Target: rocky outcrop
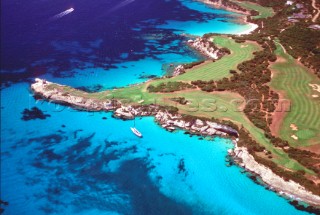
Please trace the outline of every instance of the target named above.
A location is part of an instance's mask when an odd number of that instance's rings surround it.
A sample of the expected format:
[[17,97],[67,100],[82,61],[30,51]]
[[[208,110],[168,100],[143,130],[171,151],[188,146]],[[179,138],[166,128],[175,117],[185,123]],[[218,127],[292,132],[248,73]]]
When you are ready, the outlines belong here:
[[[36,95],[48,100],[58,103],[66,105],[71,106],[77,109],[84,109],[88,111],[105,111],[112,110],[117,107],[116,103],[110,100],[101,100],[89,98],[90,97],[86,98],[82,96],[77,96],[71,92],[76,90],[71,88],[70,87],[70,91],[66,90],[66,86],[55,84],[57,87],[50,88],[50,85],[53,85],[53,83],[42,79],[36,78],[35,83],[31,85],[31,89],[33,90]],[[59,90],[60,87],[63,90]]]
[[207,57],[213,59],[218,59],[220,54],[219,53],[219,49],[210,41],[202,37],[199,37],[194,40],[188,40],[188,44],[195,49]]
[[216,136],[214,135],[223,136],[231,136],[238,137],[238,132],[234,129],[228,126],[222,125],[214,122],[201,120],[201,119],[190,120],[186,120],[183,116],[178,114],[174,115],[171,114],[165,111],[158,111],[156,115],[155,116],[156,121],[163,127],[171,131],[176,129],[177,128],[178,128],[189,131],[190,133],[202,135],[207,136]]
[[173,72],[173,76],[177,76],[181,74],[185,73],[185,69],[183,65],[179,65],[176,67],[175,68]]
[[234,158],[236,162],[247,170],[259,176],[264,182],[270,186],[270,188],[276,191],[280,194],[296,200],[300,200],[312,205],[320,205],[320,197],[311,193],[311,192],[307,191],[304,187],[297,183],[291,180],[286,181],[281,177],[272,172],[272,170],[263,165],[256,162],[253,156],[248,152],[247,148],[243,147],[238,147],[236,146],[234,150],[229,152]]
[[132,119],[137,116],[155,116],[155,119],[160,125],[168,130],[172,131],[178,128],[189,131],[192,133],[208,136],[238,136],[238,132],[230,127],[209,121],[203,121],[199,119],[191,121],[185,120],[183,116],[179,114],[172,114],[157,105],[144,105],[146,106],[138,105],[139,106],[124,105],[120,102],[116,100],[110,100],[104,99],[102,100],[89,98],[88,93],[82,92],[82,95],[87,95],[88,97],[80,96],[75,96],[80,91],[62,85],[54,84],[48,81],[36,78],[35,83],[31,85],[31,88],[35,94],[43,98],[56,103],[59,103],[70,106],[77,109],[83,109],[89,111],[114,111],[114,116],[123,119]]
[[80,91],[62,85],[54,84],[45,80],[40,79],[36,79],[34,84],[30,86],[36,95],[47,100],[90,111],[114,111],[114,116],[125,119],[132,119],[136,116],[155,116],[155,120],[164,128],[170,131],[177,129],[185,130],[191,133],[206,136],[223,136],[236,137],[234,141],[235,146],[234,150],[229,151],[230,154],[239,165],[245,168],[249,171],[260,176],[263,181],[280,194],[297,200],[301,200],[311,205],[320,205],[320,197],[313,194],[297,183],[293,181],[285,181],[284,179],[272,172],[272,170],[263,165],[256,162],[253,156],[249,154],[248,150],[244,147],[237,147],[238,133],[236,130],[228,126],[222,125],[212,121],[188,117],[183,115],[170,113],[163,107],[156,105],[152,105],[126,106],[115,100],[102,100],[94,99],[84,96],[88,93],[81,92],[82,96],[78,96]]

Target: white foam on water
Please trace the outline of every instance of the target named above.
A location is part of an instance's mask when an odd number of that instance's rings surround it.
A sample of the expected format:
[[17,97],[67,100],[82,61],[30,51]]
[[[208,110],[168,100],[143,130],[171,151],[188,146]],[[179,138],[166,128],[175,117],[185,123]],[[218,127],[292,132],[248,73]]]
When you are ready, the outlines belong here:
[[74,8],[70,8],[58,14],[53,16],[53,17],[50,18],[51,21],[54,21],[63,17],[64,16],[65,16],[73,12],[74,10]]

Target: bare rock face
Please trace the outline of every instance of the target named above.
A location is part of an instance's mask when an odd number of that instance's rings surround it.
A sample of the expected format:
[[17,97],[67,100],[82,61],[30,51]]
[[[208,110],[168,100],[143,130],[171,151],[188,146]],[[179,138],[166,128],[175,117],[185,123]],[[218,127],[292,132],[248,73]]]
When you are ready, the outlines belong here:
[[[50,82],[42,79],[36,78],[35,83],[31,85],[31,89],[33,90],[36,95],[39,95],[44,98],[55,102],[65,104],[74,107],[74,108],[83,109],[90,111],[97,111],[104,110],[106,111],[114,109],[113,105],[112,105],[111,101],[93,100],[95,99],[86,98],[79,96],[72,95],[72,94],[62,90],[60,91],[56,88],[50,89],[49,85],[54,84]],[[55,84],[61,87],[65,86],[61,85]]]
[[120,118],[131,119],[135,118],[134,117],[134,113],[131,109],[130,107],[122,107],[117,109],[116,109],[114,113],[114,115]]
[[254,158],[248,151],[245,147],[236,147],[233,152],[229,153],[232,155],[239,161],[240,166],[242,166],[246,169],[260,176],[263,181],[267,184],[273,189],[277,191],[281,194],[295,199],[300,199],[312,205],[320,205],[320,197],[315,195],[308,191],[303,187],[299,184],[291,180],[286,181],[281,177],[272,172],[272,170],[263,165],[256,162]]
[[204,125],[204,122],[199,119],[198,118],[195,122],[196,126],[200,127]]
[[85,93],[81,96],[77,96],[72,93],[74,89],[65,89],[66,86],[55,84],[57,87],[52,87],[53,83],[37,78],[34,84],[31,85],[32,90],[38,95],[48,100],[68,105],[80,109],[84,109],[90,111],[114,111],[114,116],[119,118],[128,119],[132,119],[136,116],[149,116],[154,115],[157,122],[163,127],[171,131],[179,128],[203,135],[209,135],[211,136],[216,135],[225,136],[229,135],[233,136],[237,136],[237,131],[227,126],[208,121],[203,121],[199,119],[194,120],[194,122],[189,122],[183,119],[182,115],[176,114],[172,114],[166,111],[160,111],[159,106],[153,105],[132,107],[134,106],[126,106],[117,101],[92,99]]
[[[173,115],[165,111],[158,111],[155,115],[155,120],[163,127],[171,131],[177,128],[181,128],[181,129],[189,131],[192,133],[208,136],[213,136],[217,135],[222,136],[226,136],[230,135],[231,136],[237,137],[238,135],[237,131],[235,130],[230,127],[218,124],[213,122],[207,121],[203,121],[199,119],[197,119],[193,122],[187,121],[185,121],[181,115],[177,114]],[[221,129],[221,128],[224,128],[223,132],[216,129]],[[236,133],[233,132],[235,131]]]
[[[121,118],[131,119],[137,116],[149,116],[154,115],[157,122],[163,127],[171,131],[179,128],[198,134],[210,136],[218,135],[223,136],[229,135],[231,136],[238,137],[238,132],[234,129],[228,126],[219,124],[211,121],[205,121],[198,119],[192,121],[188,121],[178,114],[172,114],[166,111],[162,111],[159,106],[155,105],[141,106],[136,107],[123,105],[117,101],[101,100],[90,98],[84,94],[82,96],[72,93],[74,89],[65,89],[66,86],[55,84],[57,87],[52,87],[53,83],[40,79],[36,78],[35,83],[31,85],[31,88],[35,94],[40,96],[45,99],[59,103],[69,105],[75,108],[79,108],[91,111],[109,111],[114,110],[114,115]],[[308,191],[299,184],[293,181],[285,181],[284,179],[272,172],[272,170],[261,164],[257,163],[252,155],[251,156],[245,147],[237,147],[237,139],[234,141],[235,145],[235,150],[229,152],[235,159],[239,161],[239,164],[248,170],[260,176],[262,180],[283,195],[289,196],[291,198],[300,199],[312,205],[320,205],[320,197],[315,195]]]
[[185,73],[185,69],[183,65],[178,65],[175,69],[173,73],[173,76],[177,76],[181,74]]
[[192,47],[194,48],[204,55],[212,59],[218,59],[218,57],[219,49],[210,41],[204,38],[200,37],[199,37],[194,40],[188,40],[188,44]]

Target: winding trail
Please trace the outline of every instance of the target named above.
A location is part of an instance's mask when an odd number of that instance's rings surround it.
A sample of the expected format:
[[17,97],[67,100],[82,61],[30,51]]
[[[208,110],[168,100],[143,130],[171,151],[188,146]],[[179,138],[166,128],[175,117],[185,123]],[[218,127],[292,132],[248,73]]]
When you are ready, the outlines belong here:
[[312,18],[312,22],[316,22],[316,21],[318,18],[320,14],[320,7],[319,9],[316,5],[316,0],[312,0],[312,5],[314,9],[318,11],[314,17]]
[[273,41],[276,43],[281,46],[285,54],[287,54],[287,52],[284,46],[280,43],[276,41]]

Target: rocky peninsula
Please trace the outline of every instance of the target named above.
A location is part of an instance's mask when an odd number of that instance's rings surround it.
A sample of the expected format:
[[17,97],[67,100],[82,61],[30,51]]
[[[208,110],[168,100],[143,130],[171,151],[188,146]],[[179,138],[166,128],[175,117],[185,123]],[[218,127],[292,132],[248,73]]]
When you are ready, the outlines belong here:
[[121,101],[114,99],[99,99],[85,98],[82,96],[77,96],[72,90],[68,92],[69,87],[53,83],[42,79],[36,78],[34,83],[30,86],[37,98],[45,99],[52,102],[69,106],[75,109],[79,109],[87,111],[113,111],[115,117],[123,119],[133,119],[138,116],[155,116],[155,120],[164,128],[170,131],[178,129],[186,130],[192,134],[208,136],[238,137],[238,132],[234,129],[228,126],[222,125],[212,121],[191,118],[177,113],[171,113],[164,107],[157,105],[125,105],[121,103]]
[[229,151],[229,153],[238,164],[247,170],[257,175],[273,190],[284,196],[289,197],[290,199],[302,201],[315,206],[320,206],[320,197],[311,193],[299,184],[291,180],[287,181],[274,173],[267,167],[258,163],[245,147],[238,147],[237,143],[239,136],[238,131],[228,126],[217,123],[213,121],[187,116],[176,113],[171,113],[165,108],[158,105],[123,105],[120,101],[113,99],[99,99],[85,98],[82,96],[77,96],[75,92],[69,87],[53,83],[42,79],[36,78],[31,87],[36,97],[48,100],[49,101],[69,106],[76,109],[80,109],[88,111],[113,111],[115,117],[123,119],[133,119],[138,116],[154,116],[157,123],[161,126],[169,131],[173,131],[177,129],[184,130],[191,134],[200,135],[205,137],[210,135],[211,137],[218,136],[232,138],[235,145],[234,149]]
[[[229,153],[237,164],[260,178],[270,189],[275,191],[281,195],[287,197],[291,200],[302,201],[313,206],[320,207],[320,197],[314,193],[312,189],[307,190],[304,186],[290,179],[281,176],[272,171],[272,167],[264,165],[254,157],[249,148],[243,146],[239,147],[240,141],[248,140],[238,135],[242,132],[225,125],[207,119],[192,117],[168,111],[165,107],[153,104],[147,105],[132,104],[130,105],[122,104],[120,100],[114,99],[101,99],[87,96],[83,91],[80,95],[70,87],[56,84],[40,79],[36,79],[35,83],[30,85],[36,96],[43,98],[50,101],[70,106],[74,108],[89,111],[113,111],[115,117],[126,119],[132,119],[137,116],[154,116],[157,123],[164,128],[170,131],[178,129],[184,130],[188,133],[197,135],[208,136],[219,136],[232,138],[235,145],[234,149],[229,151]],[[207,37],[202,37],[187,41],[189,46],[195,49],[208,59],[215,61],[228,53],[228,50],[223,50],[217,47]],[[249,16],[251,12],[230,1],[210,0],[200,1],[215,7],[222,8]],[[196,62],[189,65],[180,65],[176,67],[173,76],[177,76],[186,72],[187,68],[198,64]],[[252,28],[247,32],[240,33],[246,34],[258,27],[258,24],[249,23]],[[262,21],[260,29],[264,29]],[[292,171],[288,169],[284,171]]]

